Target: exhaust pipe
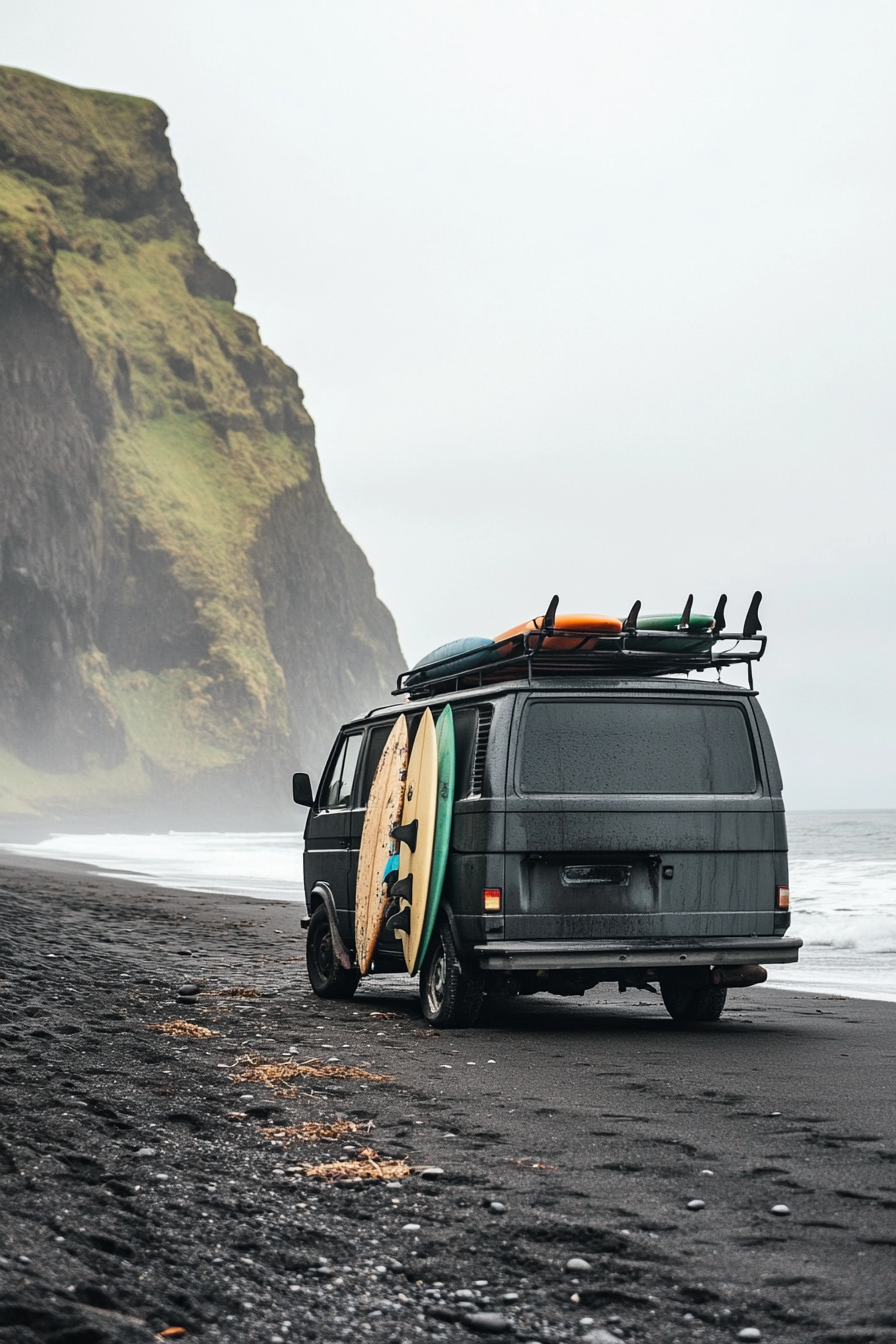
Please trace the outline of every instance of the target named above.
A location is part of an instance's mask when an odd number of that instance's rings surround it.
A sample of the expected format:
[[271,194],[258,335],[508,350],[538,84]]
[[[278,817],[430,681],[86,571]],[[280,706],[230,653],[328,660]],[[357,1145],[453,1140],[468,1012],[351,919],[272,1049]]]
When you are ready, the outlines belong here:
[[746,987],[765,982],[768,977],[768,972],[763,966],[755,964],[714,967],[711,973],[711,980],[713,984],[729,987]]

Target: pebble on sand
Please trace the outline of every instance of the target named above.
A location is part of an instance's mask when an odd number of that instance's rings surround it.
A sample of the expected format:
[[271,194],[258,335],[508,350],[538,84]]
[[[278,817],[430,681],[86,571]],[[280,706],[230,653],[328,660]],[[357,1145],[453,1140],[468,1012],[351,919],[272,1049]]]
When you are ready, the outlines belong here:
[[513,1323],[507,1318],[498,1313],[492,1312],[474,1312],[463,1316],[463,1322],[468,1328],[479,1332],[496,1334],[507,1333],[513,1329]]
[[420,1231],[420,1224],[411,1222],[402,1226],[401,1231],[404,1233],[416,1233]]
[[619,1344],[618,1337],[610,1332],[602,1328],[597,1328],[586,1333],[583,1338],[584,1344]]
[[737,1339],[744,1341],[758,1341],[762,1339],[761,1331],[755,1327],[746,1327],[738,1332]]
[[138,1149],[136,1155],[139,1158],[148,1158],[157,1155],[157,1149],[152,1147],[143,1147]]
[[[444,1175],[444,1169],[439,1167],[432,1166],[423,1168],[418,1174],[424,1179],[436,1179]],[[400,1185],[400,1181],[393,1183],[387,1183],[391,1185],[394,1184]]]
[[589,1271],[592,1266],[588,1261],[580,1257],[572,1257],[566,1263],[565,1270],[572,1271]]
[[706,1207],[704,1201],[699,1199],[693,1199],[687,1202],[687,1208],[692,1211],[698,1211],[703,1209]]
[[506,1205],[499,1201],[491,1201],[488,1206],[490,1212],[494,1214],[504,1214],[506,1211]]
[[776,1204],[771,1207],[771,1213],[778,1216],[785,1216],[790,1215],[791,1209],[786,1204]]
[[177,991],[179,996],[184,997],[190,997],[198,995],[200,991],[199,986],[189,983],[181,986]]

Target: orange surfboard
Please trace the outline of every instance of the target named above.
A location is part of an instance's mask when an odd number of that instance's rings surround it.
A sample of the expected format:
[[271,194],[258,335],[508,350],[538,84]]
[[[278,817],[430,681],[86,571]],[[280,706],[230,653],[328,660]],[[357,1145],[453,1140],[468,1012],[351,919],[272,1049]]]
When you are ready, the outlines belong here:
[[[594,647],[595,642],[587,637],[588,631],[597,634],[619,634],[622,629],[622,621],[614,617],[584,613],[556,614],[552,627],[558,631],[584,632],[580,642],[570,636],[555,638],[547,635],[541,647],[549,651],[574,651]],[[521,634],[540,631],[544,624],[544,616],[539,616],[510,629],[495,638],[495,643],[499,645],[504,641]],[[501,656],[506,656],[511,652],[511,648],[501,648]]]

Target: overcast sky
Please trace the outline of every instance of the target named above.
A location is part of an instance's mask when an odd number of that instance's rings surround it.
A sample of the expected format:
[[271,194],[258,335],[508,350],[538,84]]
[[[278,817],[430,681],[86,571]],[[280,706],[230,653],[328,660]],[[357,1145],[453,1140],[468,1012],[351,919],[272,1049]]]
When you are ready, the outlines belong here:
[[674,610],[693,590],[696,610],[710,610],[724,588],[738,617],[758,586],[770,648],[756,678],[779,745],[790,807],[896,807],[894,474],[896,290],[896,7],[891,0],[606,3],[378,0],[213,0],[34,0],[5,2],[0,59],[68,82],[152,97],[168,112],[173,149],[208,252],[238,279],[238,306],[258,319],[264,340],[298,370],[317,429],[324,476],[340,515],[368,554],[411,663],[436,644],[463,634],[493,634],[544,609],[555,590],[564,609],[624,614],[637,596],[648,610]]

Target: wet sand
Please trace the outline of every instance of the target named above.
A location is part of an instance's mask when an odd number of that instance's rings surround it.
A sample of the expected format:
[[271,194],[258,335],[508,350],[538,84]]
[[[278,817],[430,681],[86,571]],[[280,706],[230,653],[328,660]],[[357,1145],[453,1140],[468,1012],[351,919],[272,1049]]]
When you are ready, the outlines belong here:
[[[492,1006],[474,1031],[431,1033],[421,1019],[412,983],[397,977],[370,982],[349,1002],[320,1002],[308,990],[297,906],[166,890],[79,872],[0,865],[4,966],[0,1277],[0,1341],[10,1344],[146,1341],[165,1328],[225,1341],[472,1339],[474,1330],[530,1340],[723,1341],[754,1327],[766,1341],[896,1342],[896,1005],[759,989],[732,993],[721,1023],[682,1028],[648,994],[597,989],[581,999],[530,998]],[[343,1157],[342,1143],[274,1147],[261,1128],[341,1117],[372,1124],[368,1141],[379,1154],[443,1169],[434,1179],[416,1173],[400,1184],[326,1185],[296,1173],[301,1163]],[[299,1080],[294,1098],[230,1081],[242,1056],[279,1060],[318,1058],[390,1075],[391,1081]],[[170,1037],[147,1028],[181,1017],[220,1033],[204,1039]],[[178,1004],[175,990],[189,980],[204,990],[195,1006]],[[235,987],[258,989],[258,997],[229,997]],[[589,1269],[567,1270],[571,1256],[587,1260]]]

